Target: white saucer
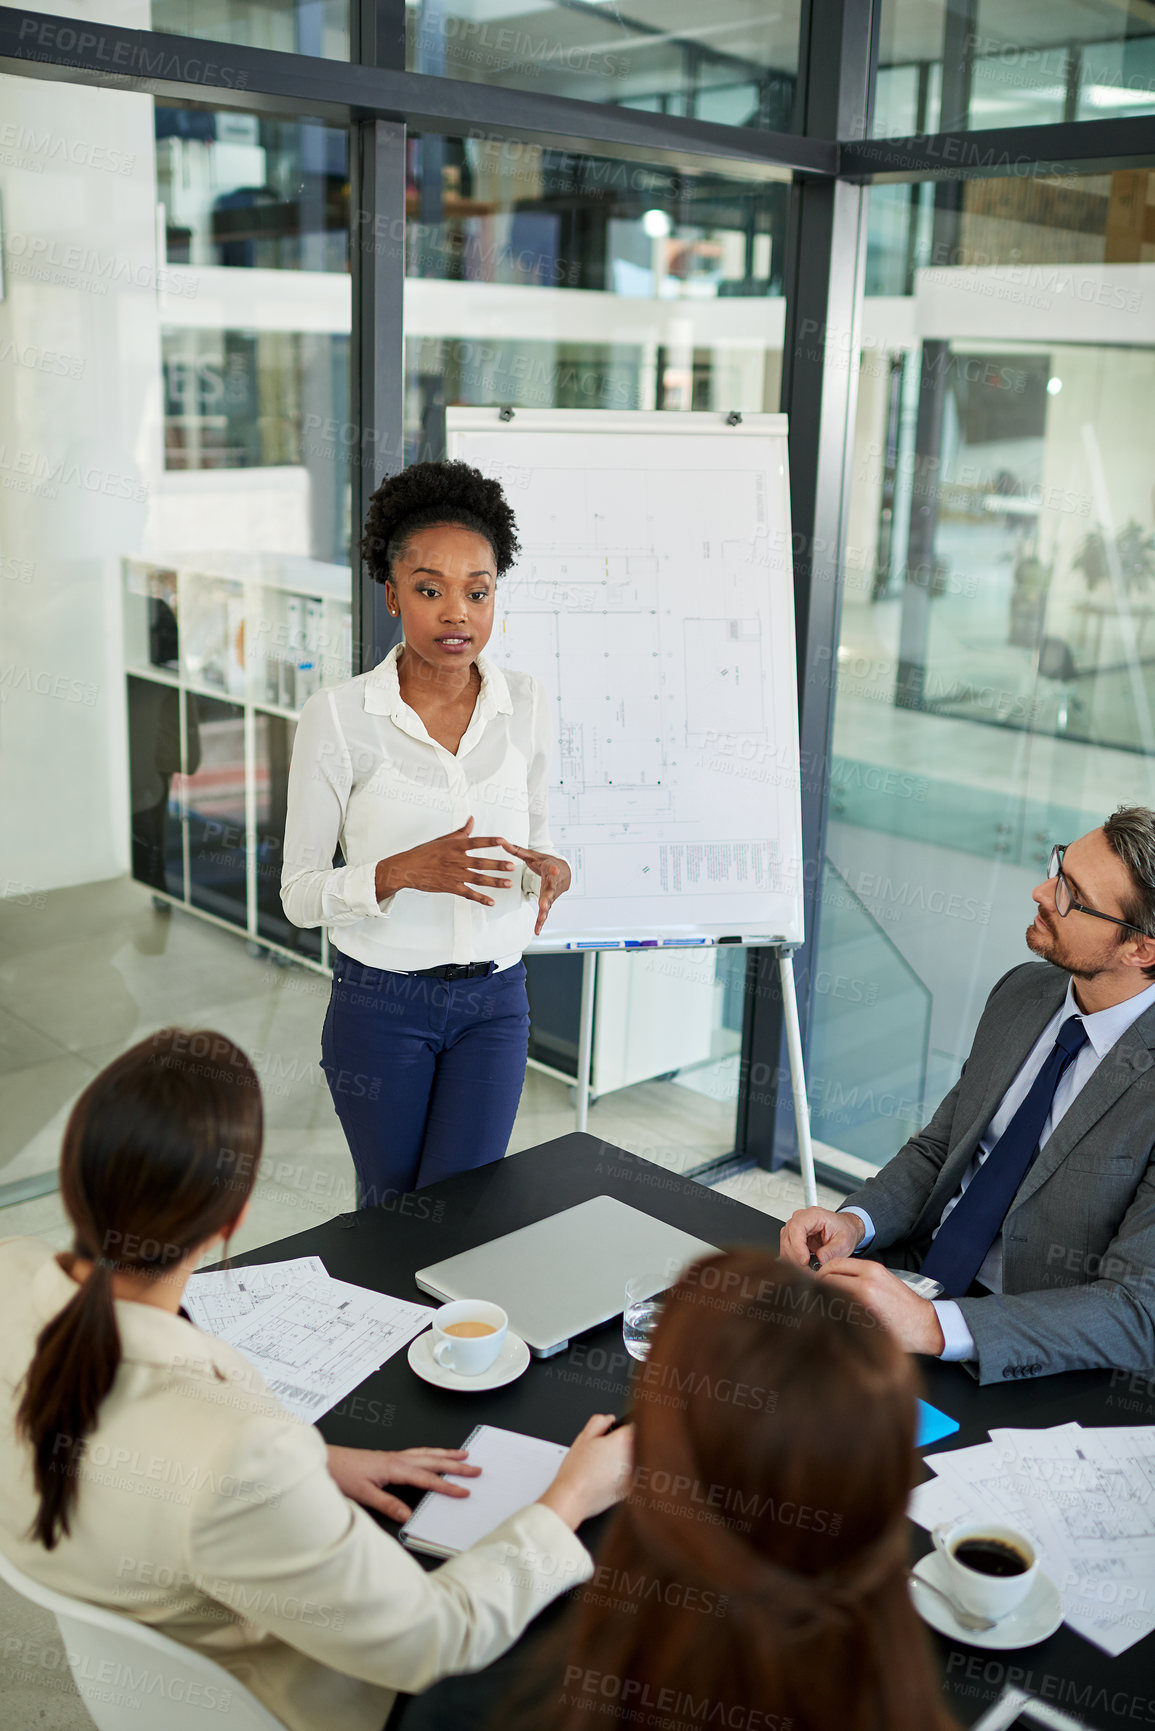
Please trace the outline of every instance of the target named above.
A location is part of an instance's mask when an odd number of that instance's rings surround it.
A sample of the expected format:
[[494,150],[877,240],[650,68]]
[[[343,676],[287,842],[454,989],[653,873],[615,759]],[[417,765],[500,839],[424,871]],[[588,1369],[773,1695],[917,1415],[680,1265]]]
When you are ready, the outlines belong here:
[[521,1338],[509,1330],[501,1351],[489,1369],[477,1375],[467,1376],[437,1364],[432,1355],[433,1330],[429,1329],[414,1339],[408,1350],[408,1363],[415,1373],[431,1384],[446,1389],[463,1392],[492,1390],[516,1380],[529,1365],[531,1356],[529,1348]]
[[1040,1571],[1022,1604],[986,1631],[969,1630],[958,1622],[946,1602],[933,1592],[920,1590],[917,1579],[921,1577],[949,1591],[950,1583],[946,1565],[937,1551],[931,1551],[914,1565],[911,1594],[916,1609],[926,1622],[940,1633],[957,1642],[991,1650],[1012,1650],[1035,1645],[1052,1635],[1064,1619],[1062,1601],[1058,1590],[1048,1576]]

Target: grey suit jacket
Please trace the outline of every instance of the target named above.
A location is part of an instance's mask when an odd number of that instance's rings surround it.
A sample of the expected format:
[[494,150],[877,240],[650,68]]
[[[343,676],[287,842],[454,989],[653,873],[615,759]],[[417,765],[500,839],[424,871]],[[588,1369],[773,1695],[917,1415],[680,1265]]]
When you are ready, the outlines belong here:
[[[1096,1366],[1147,1372],[1155,1361],[1155,1008],[1142,1014],[1097,1067],[1029,1168],[1004,1220],[1003,1294],[958,1300],[977,1349],[977,1375],[983,1383]],[[877,1175],[846,1201],[868,1212],[877,1232],[870,1251],[892,1266],[917,1268],[1006,1090],[1065,995],[1069,975],[1045,962],[1028,962],[1006,973],[990,994],[959,1081],[930,1120]]]

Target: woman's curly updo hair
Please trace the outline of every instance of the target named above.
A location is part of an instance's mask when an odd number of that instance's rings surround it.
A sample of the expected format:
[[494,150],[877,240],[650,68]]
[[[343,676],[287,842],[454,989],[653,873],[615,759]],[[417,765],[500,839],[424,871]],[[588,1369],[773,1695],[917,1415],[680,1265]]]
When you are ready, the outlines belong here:
[[435,525],[458,525],[485,537],[493,550],[498,577],[513,564],[519,550],[514,515],[499,484],[461,460],[416,463],[395,476],[387,477],[372,494],[360,550],[374,580],[383,583],[391,577],[393,563],[415,531]]

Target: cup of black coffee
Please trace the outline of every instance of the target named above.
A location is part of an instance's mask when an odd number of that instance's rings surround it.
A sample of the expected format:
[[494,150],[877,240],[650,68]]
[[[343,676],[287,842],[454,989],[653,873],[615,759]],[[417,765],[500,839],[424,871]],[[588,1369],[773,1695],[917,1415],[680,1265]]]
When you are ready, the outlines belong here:
[[1039,1568],[1034,1543],[1022,1532],[1001,1524],[978,1520],[950,1523],[935,1529],[932,1537],[946,1573],[945,1587],[966,1609],[995,1621],[1020,1606],[1032,1587]]
[[957,1561],[984,1575],[1004,1577],[1025,1573],[1031,1566],[1031,1558],[1014,1545],[999,1538],[978,1535],[960,1540],[954,1547],[954,1555]]

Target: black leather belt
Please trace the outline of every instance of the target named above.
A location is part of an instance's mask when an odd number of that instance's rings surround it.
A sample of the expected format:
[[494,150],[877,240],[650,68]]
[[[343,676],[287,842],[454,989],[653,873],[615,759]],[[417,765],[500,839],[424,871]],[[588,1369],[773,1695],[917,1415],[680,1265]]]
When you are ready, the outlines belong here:
[[410,970],[410,977],[431,977],[443,981],[453,981],[489,977],[496,970],[496,963],[491,961],[468,964],[446,964],[419,970]]

